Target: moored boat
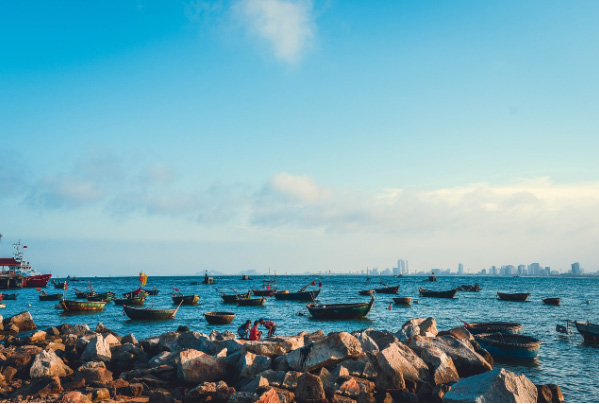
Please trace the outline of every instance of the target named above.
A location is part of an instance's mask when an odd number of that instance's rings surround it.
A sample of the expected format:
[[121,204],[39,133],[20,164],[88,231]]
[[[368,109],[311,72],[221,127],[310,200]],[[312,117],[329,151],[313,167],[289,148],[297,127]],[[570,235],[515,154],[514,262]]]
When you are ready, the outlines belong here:
[[529,297],[530,293],[507,293],[497,292],[497,294],[500,300],[511,301],[525,301]]
[[274,297],[278,300],[284,300],[307,301],[311,301],[316,299],[320,292],[320,288],[319,290],[307,291],[290,292],[288,291],[278,292],[274,293]]
[[362,290],[358,291],[358,294],[364,296],[369,296],[373,294],[375,292],[374,289],[370,289],[368,290]]
[[200,297],[197,295],[181,295],[173,294],[172,299],[174,304],[193,305],[198,304]]
[[419,287],[419,292],[421,296],[425,297],[446,298],[454,298],[458,290],[457,288],[451,290],[443,291],[437,291],[420,288]]
[[[25,261],[22,250],[27,248],[27,246],[22,245],[20,240],[13,244],[13,257],[9,258],[0,258],[0,265],[2,268],[0,275],[1,279],[0,288],[4,289],[30,287],[38,288],[36,287],[45,288],[53,274],[43,274],[34,269],[29,262]],[[8,266],[8,271],[4,271],[4,266]]]
[[69,300],[63,299],[60,304],[65,312],[81,312],[98,311],[103,309],[106,303],[104,302],[83,301],[79,300]]
[[109,302],[114,298],[115,294],[114,292],[105,292],[103,293],[95,293],[91,295],[88,295],[87,300],[90,301],[102,301]]
[[258,298],[238,298],[236,302],[240,306],[263,306],[266,300],[266,297],[260,297]]
[[114,298],[113,300],[116,305],[133,305],[140,306],[144,304],[146,297],[144,296],[138,296],[140,297],[124,298]]
[[204,313],[206,320],[209,324],[219,325],[226,324],[230,324],[233,320],[235,316],[235,313],[229,312],[221,312],[216,311]]
[[124,304],[123,308],[126,315],[132,320],[165,320],[174,318],[178,309],[178,307],[174,309],[164,309],[142,308],[125,305]]
[[44,292],[43,292],[39,294],[39,300],[42,301],[57,301],[62,299],[63,298],[63,294],[61,293],[52,294],[48,294]]
[[370,311],[374,303],[375,298],[372,296],[370,302],[360,303],[323,304],[319,304],[311,303],[306,305],[312,317],[318,319],[356,319],[365,317]]
[[469,332],[474,335],[478,334],[489,333],[494,333],[499,332],[503,334],[520,334],[522,328],[522,324],[517,323],[513,322],[475,322],[471,323],[464,323]]
[[5,300],[16,300],[18,295],[17,293],[7,294],[1,294],[0,292],[0,301]]
[[153,289],[141,289],[143,290],[140,290],[148,295],[153,296],[158,295],[159,291],[160,290],[155,287],[151,288]]
[[499,333],[490,333],[478,334],[474,336],[479,345],[490,353],[493,357],[518,360],[519,359],[530,359],[536,357],[542,341],[533,337],[516,334],[507,334]]
[[574,323],[578,331],[582,336],[585,343],[594,344],[599,344],[599,325],[588,322],[574,321]]
[[251,291],[253,295],[258,296],[268,297],[272,297],[277,291],[277,289],[252,289]]
[[223,292],[220,292],[224,303],[236,303],[237,299],[244,298],[250,298],[252,292],[241,293],[228,295]]
[[544,304],[551,305],[560,305],[561,301],[561,298],[544,298],[543,301]]
[[406,305],[411,303],[412,298],[410,297],[394,297],[393,300],[395,304],[402,304]]
[[400,285],[395,285],[397,286],[388,286],[381,288],[376,288],[373,290],[377,293],[384,294],[396,294],[398,291],[400,287]]
[[213,277],[208,276],[208,273],[207,269],[205,273],[204,280],[203,279],[202,284],[215,284],[215,281]]

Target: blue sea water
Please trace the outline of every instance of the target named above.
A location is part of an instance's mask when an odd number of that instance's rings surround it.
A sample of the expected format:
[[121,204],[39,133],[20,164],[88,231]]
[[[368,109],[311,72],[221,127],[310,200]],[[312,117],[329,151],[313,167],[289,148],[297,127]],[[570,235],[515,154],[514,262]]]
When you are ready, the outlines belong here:
[[[297,334],[302,331],[351,331],[371,328],[396,332],[409,319],[419,317],[435,317],[439,330],[462,326],[460,319],[468,322],[485,321],[511,321],[523,324],[522,334],[533,336],[543,341],[537,358],[525,362],[511,363],[496,362],[496,367],[500,366],[525,375],[538,384],[559,384],[568,402],[594,402],[599,395],[599,363],[596,359],[599,353],[597,346],[583,344],[582,338],[575,329],[572,335],[566,336],[555,331],[557,323],[564,324],[564,319],[598,322],[599,280],[588,278],[481,277],[469,276],[438,277],[438,282],[426,282],[423,276],[388,277],[376,278],[368,285],[363,277],[351,276],[278,276],[276,288],[295,291],[314,280],[323,283],[319,301],[323,303],[335,303],[368,301],[369,297],[358,295],[357,290],[380,287],[379,279],[390,285],[401,284],[398,295],[377,295],[374,307],[366,319],[346,321],[314,321],[309,315],[304,302],[280,301],[270,297],[264,307],[239,307],[234,304],[223,304],[218,289],[232,294],[234,289],[242,293],[250,288],[262,288],[262,276],[246,282],[237,276],[216,277],[216,285],[191,285],[192,281],[201,282],[202,277],[150,277],[145,288],[158,288],[161,293],[146,300],[146,306],[152,305],[156,308],[173,308],[171,294],[176,286],[183,294],[197,294],[202,298],[198,306],[181,306],[176,319],[156,322],[131,321],[125,315],[122,308],[112,303],[107,304],[102,312],[87,314],[66,314],[56,308],[56,302],[40,302],[35,289],[21,289],[17,301],[5,301],[6,305],[0,312],[5,318],[25,310],[30,310],[39,328],[68,323],[86,323],[93,329],[99,321],[121,335],[132,333],[139,339],[174,330],[180,325],[186,325],[193,331],[208,333],[214,329],[235,331],[244,321],[268,317],[277,323],[277,335]],[[88,280],[97,292],[112,290],[118,294],[136,289],[140,282],[134,277],[98,277],[70,283],[67,293],[67,298],[75,298],[73,289],[88,290]],[[455,299],[422,298],[417,295],[419,287],[441,290],[451,289],[457,286],[478,283],[482,289],[479,293],[459,291]],[[233,324],[220,326],[208,325],[202,314],[209,311],[231,311],[237,313]],[[528,302],[510,302],[497,300],[496,292],[531,292]],[[392,296],[409,296],[418,301],[408,306],[393,305]],[[561,297],[561,306],[550,306],[542,303],[542,297]],[[47,287],[46,292],[55,293],[60,291]]]

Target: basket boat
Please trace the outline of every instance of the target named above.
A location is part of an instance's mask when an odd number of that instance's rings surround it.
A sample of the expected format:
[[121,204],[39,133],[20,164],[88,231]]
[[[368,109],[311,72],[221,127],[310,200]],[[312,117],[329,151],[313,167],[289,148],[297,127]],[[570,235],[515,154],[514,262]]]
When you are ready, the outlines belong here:
[[134,307],[125,305],[123,308],[125,313],[130,319],[135,320],[165,320],[174,318],[178,308],[174,309],[160,309],[146,308]]
[[475,337],[476,341],[494,357],[517,360],[522,359],[530,359],[537,356],[542,341],[533,337],[515,334],[493,333],[477,334]]
[[517,323],[513,322],[476,322],[472,323],[469,323],[467,327],[466,327],[471,334],[475,334],[492,333],[500,332],[504,334],[520,334],[522,328],[522,324]]
[[210,324],[218,325],[221,324],[230,324],[235,317],[235,313],[229,312],[208,312],[204,314],[206,321]]

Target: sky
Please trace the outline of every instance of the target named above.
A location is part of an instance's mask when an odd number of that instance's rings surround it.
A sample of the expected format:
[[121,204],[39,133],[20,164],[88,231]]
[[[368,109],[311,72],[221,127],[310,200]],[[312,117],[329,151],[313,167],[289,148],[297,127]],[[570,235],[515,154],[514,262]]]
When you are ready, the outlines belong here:
[[459,266],[472,273],[493,266],[538,263],[565,272],[578,261],[587,273],[599,270],[596,242],[599,238],[599,48],[598,1],[534,1],[322,1],[298,0],[168,1],[25,1],[0,3],[0,248],[0,256],[12,256],[11,244],[19,240],[28,246],[26,258],[39,270],[61,276],[167,275],[194,274],[208,270],[234,274],[250,269],[281,274],[324,271],[341,272],[393,268],[399,259],[407,259],[412,272]]

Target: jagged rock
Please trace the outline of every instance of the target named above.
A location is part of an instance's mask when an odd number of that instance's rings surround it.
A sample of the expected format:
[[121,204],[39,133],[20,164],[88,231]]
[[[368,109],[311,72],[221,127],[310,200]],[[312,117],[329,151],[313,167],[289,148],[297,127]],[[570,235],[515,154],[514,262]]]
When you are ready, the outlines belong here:
[[288,365],[291,369],[298,370],[309,370],[332,365],[347,358],[357,357],[363,352],[359,341],[353,336],[346,332],[340,332],[338,333],[333,333],[322,339],[320,339],[301,348],[295,350],[286,355]]
[[102,387],[106,386],[109,382],[113,380],[113,373],[104,367],[84,367],[77,371],[73,375],[73,381],[76,382],[80,380],[85,380],[86,384],[90,386],[97,387]]
[[285,378],[286,374],[284,371],[277,371],[270,369],[264,371],[259,375],[267,379],[269,385],[275,387],[281,387]]
[[55,352],[60,351],[64,352],[66,350],[66,346],[62,343],[54,342],[52,342],[48,344],[47,343],[46,348],[47,350],[51,350]]
[[431,377],[432,381],[435,385],[451,383],[459,380],[459,375],[455,367],[451,358],[437,347],[431,346],[421,350],[420,356],[431,369]]
[[353,332],[352,334],[360,343],[363,351],[366,352],[373,352],[375,353],[379,351],[379,348],[375,341],[368,335],[366,331],[369,331],[368,330],[361,332]]
[[121,338],[121,343],[123,344],[130,343],[134,345],[138,345],[138,341],[134,335],[134,334],[131,333],[126,335]]
[[283,388],[288,389],[294,390],[297,386],[297,382],[299,377],[303,373],[294,371],[290,371],[285,374],[285,376],[282,385]]
[[259,396],[255,392],[249,391],[234,391],[229,397],[227,401],[229,402],[236,403],[248,403],[255,402],[258,400]]
[[376,355],[369,352],[367,352],[355,358],[349,358],[345,360],[337,363],[345,368],[350,376],[355,376],[369,379],[373,379],[377,377],[378,373],[378,369]]
[[19,396],[25,397],[40,398],[45,398],[52,394],[57,394],[62,392],[62,387],[58,375],[53,377],[48,377],[36,379],[32,380],[30,384],[17,390],[12,393],[11,398],[15,398]]
[[91,330],[87,324],[76,324],[76,325],[69,327],[68,327],[61,331],[61,334],[64,335],[74,334],[75,335],[79,338],[83,336],[88,332]]
[[397,333],[395,334],[398,339],[403,342],[404,341],[415,336],[423,336],[433,338],[437,336],[438,332],[436,325],[436,320],[431,317],[425,319],[423,318],[415,318],[407,321]]
[[45,330],[45,331],[48,336],[59,336],[60,334],[60,330],[56,327],[50,327]]
[[102,335],[106,343],[111,348],[121,345],[120,337],[118,338],[113,335],[109,333],[105,333],[103,334]]
[[171,391],[166,389],[154,389],[150,391],[148,402],[157,403],[168,403],[175,402],[175,399]]
[[260,395],[257,401],[255,402],[260,403],[279,403],[281,402],[280,398],[278,394],[274,388],[270,388]]
[[65,393],[62,397],[60,401],[62,403],[88,403],[89,399],[87,395],[85,395],[79,391],[75,390],[76,391],[70,391]]
[[215,359],[205,353],[191,349],[179,352],[179,363],[177,369],[177,373],[179,380],[188,383],[201,383],[207,381],[213,381],[225,379],[227,375],[227,368],[223,359]]
[[50,351],[44,350],[35,356],[35,358],[30,369],[30,378],[33,379],[57,376],[62,377],[73,374],[73,370],[64,363],[61,358],[56,355],[54,351]]
[[552,384],[550,384],[546,385],[549,387],[552,393],[552,402],[557,403],[561,403],[565,402],[565,400],[562,392],[560,387],[558,385]]
[[451,390],[443,398],[443,402],[460,402],[475,403],[492,402],[515,403],[537,403],[537,388],[526,376],[517,374],[502,368],[462,379],[453,385]]
[[285,355],[286,353],[291,351],[291,344],[286,344],[283,342],[276,342],[271,340],[250,341],[243,340],[243,342],[239,350],[243,352],[249,352],[257,355],[266,356],[270,357],[275,356]]
[[256,355],[250,352],[246,352],[245,354],[239,354],[239,358],[236,364],[237,375],[236,375],[238,379],[244,378],[256,375],[268,369],[270,369],[271,365],[271,358],[264,356]]
[[95,332],[101,334],[109,334],[113,336],[121,343],[121,339],[122,339],[118,334],[111,330],[106,327],[100,322],[97,325]]
[[322,402],[326,398],[324,388],[321,379],[317,376],[311,374],[307,372],[298,377],[297,386],[295,390],[296,398],[299,402],[318,401]]
[[401,342],[397,342],[390,345],[376,355],[379,371],[377,378],[377,386],[384,389],[402,389],[406,388],[406,380],[416,383],[420,381],[427,381],[429,378],[429,369],[425,362],[419,357],[408,347]]
[[274,387],[271,389],[275,390],[279,397],[280,402],[283,403],[292,403],[296,402],[295,399],[295,394],[292,392],[282,388]]
[[331,373],[330,371],[325,368],[321,368],[316,372],[312,374],[314,374],[321,379],[324,389],[327,390],[329,386],[331,386],[335,381],[334,377]]
[[0,331],[4,330],[3,321],[3,317],[4,316],[0,315]]
[[552,393],[551,389],[546,385],[537,385],[537,402],[540,403],[552,403],[553,396]]
[[[130,370],[136,368],[144,368],[148,367],[149,355],[144,350],[137,346],[130,343],[125,343],[111,348],[111,357],[110,366],[118,373]],[[158,367],[160,364],[156,364]]]
[[140,383],[131,383],[124,387],[121,387],[117,388],[117,394],[129,397],[140,397],[142,394],[144,390],[144,386]]
[[17,374],[17,369],[11,366],[7,366],[2,372],[2,375],[4,379],[7,383],[10,383],[15,375]]
[[2,323],[5,329],[8,327],[14,326],[18,328],[18,332],[30,331],[37,328],[37,327],[29,311],[25,311],[10,317],[2,320]]
[[434,387],[431,394],[434,402],[442,402],[443,398],[451,389],[451,385],[443,384],[442,385],[438,385]]
[[17,371],[16,376],[23,378],[29,377],[30,367],[33,361],[34,357],[43,350],[39,346],[28,345],[16,348],[14,352],[4,361],[3,366],[8,367],[14,367]]
[[289,365],[288,367],[286,356],[277,356],[273,358],[272,363],[271,365],[273,370],[281,371],[285,371],[289,370]]
[[356,399],[359,402],[375,402],[374,394],[375,388],[376,388],[375,383],[365,379],[355,377],[351,377],[340,385],[338,389],[335,393],[341,395]]
[[91,361],[84,363],[78,368],[77,367],[77,371],[81,371],[85,369],[98,368],[106,368],[106,364],[104,362],[98,361]]
[[82,336],[77,338],[75,346],[76,351],[81,354],[86,348],[89,344],[91,340],[99,336],[101,337],[101,335],[90,331],[86,334]]
[[302,332],[297,336],[301,336],[304,340],[304,346],[321,340],[327,337],[326,336],[325,334],[322,330],[318,330],[318,331],[311,333]]
[[82,354],[80,359],[83,361],[97,361],[110,362],[112,356],[111,353],[110,347],[105,338],[101,335],[97,335],[90,340]]
[[171,366],[176,367],[178,362],[179,356],[179,351],[173,352],[168,351],[164,351],[159,354],[151,358],[148,363],[148,367],[152,368],[157,367],[163,365],[167,365]]
[[192,389],[190,389],[185,396],[183,402],[196,402],[213,401],[206,398],[216,394],[216,383],[212,382],[205,382]]
[[236,386],[236,391],[244,391],[261,392],[269,388],[269,382],[264,376],[258,375],[253,377],[249,377],[241,380]]
[[47,335],[46,331],[39,330],[35,332],[32,335],[27,338],[29,344],[33,345],[45,342]]
[[[382,331],[370,329],[365,330],[365,334],[374,341],[377,346],[379,351],[386,348],[391,344],[399,341],[397,337],[392,333],[388,331]],[[373,352],[375,354],[377,353]]]
[[[356,400],[342,395],[334,394],[332,397],[331,402],[334,403],[357,403],[357,401]],[[391,401],[382,401],[386,403],[389,402],[393,402]]]
[[86,389],[87,397],[90,398],[91,396],[91,401],[94,402],[105,401],[110,399],[110,393],[108,389],[106,388],[95,388],[91,389]]

